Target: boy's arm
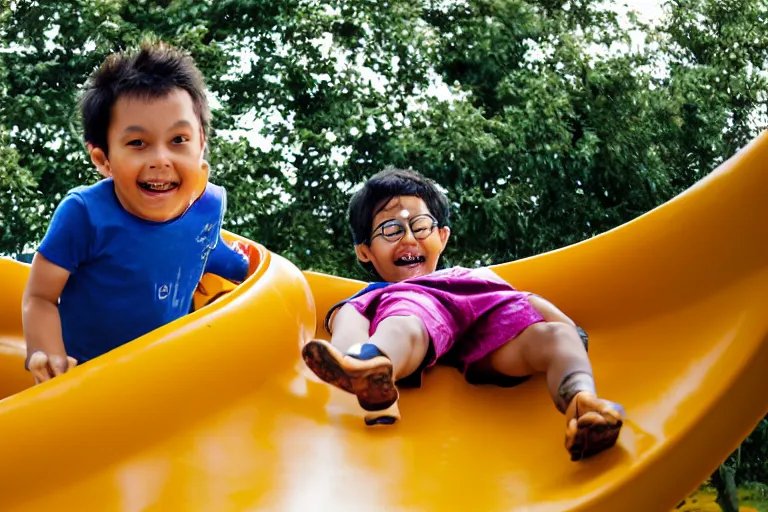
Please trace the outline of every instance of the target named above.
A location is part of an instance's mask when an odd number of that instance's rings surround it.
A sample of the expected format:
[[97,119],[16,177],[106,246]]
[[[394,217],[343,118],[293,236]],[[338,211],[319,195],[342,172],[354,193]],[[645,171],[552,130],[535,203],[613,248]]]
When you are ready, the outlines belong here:
[[[63,341],[58,305],[58,300],[70,274],[68,271],[50,262],[38,252],[34,257],[29,276],[22,299],[22,316],[23,328],[27,349],[27,358],[24,364],[34,375],[38,382],[45,381],[67,371],[73,364],[68,360]],[[29,364],[34,355],[34,364]],[[43,358],[36,352],[42,352]]]
[[37,382],[42,382],[65,372],[77,363],[74,359],[66,355],[58,306],[59,298],[70,275],[82,262],[88,260],[91,231],[90,221],[83,199],[76,195],[67,194],[55,210],[45,235],[34,257],[22,300],[22,319],[27,351],[25,366],[34,375]]
[[233,246],[228,245],[220,234],[219,239],[216,245],[210,254],[205,268],[205,272],[214,274],[231,281],[239,284],[245,280],[249,274],[250,260],[250,246],[236,242]]

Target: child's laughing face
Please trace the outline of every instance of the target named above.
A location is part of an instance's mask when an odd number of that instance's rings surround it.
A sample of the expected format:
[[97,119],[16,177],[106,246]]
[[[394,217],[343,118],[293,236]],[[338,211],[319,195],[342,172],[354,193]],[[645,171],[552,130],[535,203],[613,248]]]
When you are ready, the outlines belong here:
[[120,97],[113,106],[108,133],[108,156],[99,148],[91,149],[91,158],[101,173],[113,179],[117,197],[124,208],[137,217],[156,222],[164,222],[180,216],[202,193],[208,178],[208,169],[202,158],[204,136],[190,96],[186,91],[178,89],[161,98]]
[[387,201],[375,215],[373,219],[369,245],[362,244],[354,246],[360,261],[372,263],[381,278],[388,282],[398,282],[408,278],[430,274],[436,270],[439,258],[445,247],[450,234],[448,226],[440,228],[422,199],[414,196],[399,196]]

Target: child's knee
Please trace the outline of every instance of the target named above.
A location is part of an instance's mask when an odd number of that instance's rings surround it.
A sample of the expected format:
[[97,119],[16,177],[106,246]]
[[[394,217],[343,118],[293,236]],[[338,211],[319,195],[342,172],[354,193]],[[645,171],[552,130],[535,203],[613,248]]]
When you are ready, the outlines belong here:
[[539,343],[566,344],[577,344],[583,347],[583,343],[575,327],[567,323],[561,322],[545,322],[547,321],[534,324],[530,327],[534,332]]
[[410,342],[414,346],[422,344],[426,341],[427,335],[425,327],[422,321],[417,317],[412,314],[407,316],[394,316],[388,317],[381,321],[377,329],[385,328],[391,335]]
[[549,301],[535,294],[528,295],[528,303],[548,322],[559,322],[574,326],[576,326],[575,322],[566,315]]

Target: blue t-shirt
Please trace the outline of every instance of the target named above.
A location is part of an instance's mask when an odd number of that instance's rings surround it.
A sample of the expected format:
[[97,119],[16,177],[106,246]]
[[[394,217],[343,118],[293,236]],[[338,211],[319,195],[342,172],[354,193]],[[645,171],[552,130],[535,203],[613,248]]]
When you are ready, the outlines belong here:
[[57,208],[38,251],[51,262],[69,271],[70,275],[59,300],[62,334],[67,354],[82,363],[107,352],[187,314],[198,282],[205,271],[215,270],[218,275],[234,281],[244,281],[248,270],[248,261],[221,241],[220,229],[226,205],[225,190],[209,182],[202,196],[180,217],[166,222],[147,221],[131,214],[122,207],[115,193],[113,180],[105,179],[93,185],[70,190]]

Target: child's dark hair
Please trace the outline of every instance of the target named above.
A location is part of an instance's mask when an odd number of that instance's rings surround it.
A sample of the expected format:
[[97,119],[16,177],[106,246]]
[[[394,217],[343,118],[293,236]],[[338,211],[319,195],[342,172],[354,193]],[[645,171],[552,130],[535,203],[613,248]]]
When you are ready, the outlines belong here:
[[134,53],[121,52],[108,56],[99,68],[90,77],[80,103],[85,141],[101,149],[108,155],[107,135],[113,106],[119,98],[124,96],[147,99],[163,98],[175,89],[185,90],[191,97],[195,112],[206,136],[210,123],[210,110],[205,93],[204,78],[191,57],[174,48],[162,43],[143,42],[138,52]]
[[[348,212],[350,226],[354,243],[369,245],[373,220],[376,215],[394,198],[400,196],[415,196],[422,199],[432,215],[436,218],[439,227],[449,226],[450,209],[447,197],[440,191],[432,180],[413,170],[409,170],[387,167],[367,180],[361,189],[356,192],[350,200]],[[361,262],[361,265],[373,275],[377,276],[371,264]]]

